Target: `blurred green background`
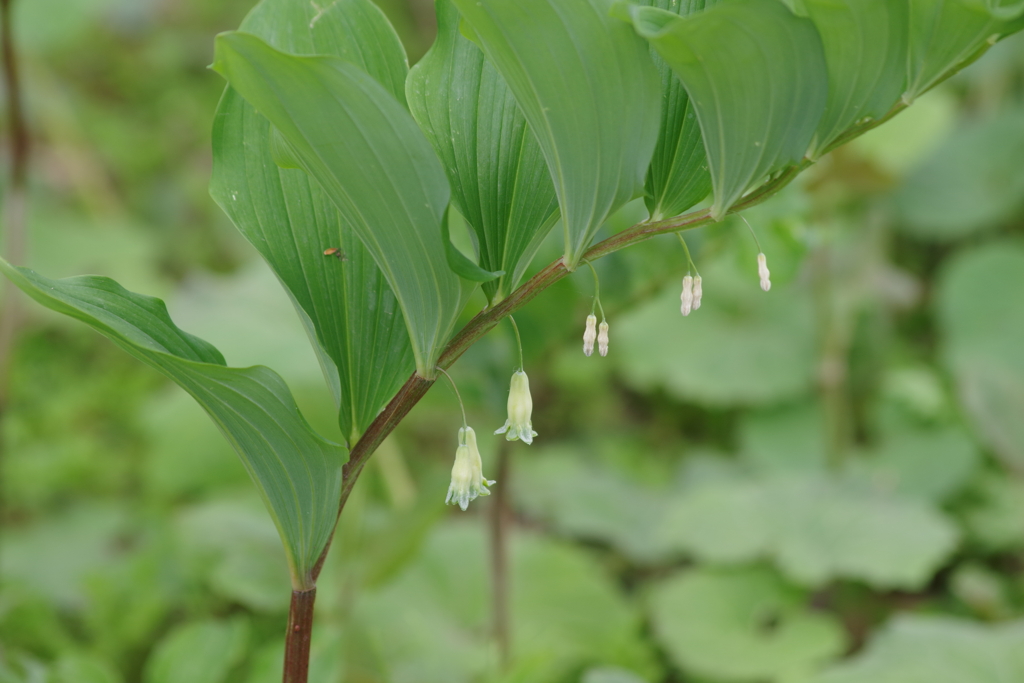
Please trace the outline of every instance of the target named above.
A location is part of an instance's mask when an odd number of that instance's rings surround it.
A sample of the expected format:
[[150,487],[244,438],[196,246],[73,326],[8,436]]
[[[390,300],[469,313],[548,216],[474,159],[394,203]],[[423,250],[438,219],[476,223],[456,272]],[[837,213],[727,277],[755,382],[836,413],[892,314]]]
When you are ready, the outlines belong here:
[[[544,683],[1011,683],[1024,680],[1024,40],[1017,35],[876,131],[826,157],[778,197],[746,213],[767,253],[774,286],[768,295],[758,289],[754,240],[735,218],[686,236],[705,284],[702,308],[683,319],[678,299],[686,258],[672,235],[598,261],[611,329],[610,356],[585,358],[579,347],[593,285],[586,271],[560,282],[518,314],[535,402],[535,446],[511,444],[504,483],[511,494],[510,600],[513,661],[503,668],[492,636],[489,549],[491,498],[474,502],[467,514],[443,505],[460,419],[452,393],[442,385],[431,392],[372,460],[348,505],[319,587],[311,680],[320,683],[518,681]],[[23,301],[27,316],[16,345],[3,440],[0,558],[0,683],[261,683],[279,680],[289,587],[281,543],[239,461],[192,399],[94,333]],[[325,434],[339,438],[317,363],[283,289],[207,196],[211,120],[223,82],[208,70],[214,34],[237,26],[252,0],[15,0],[33,144],[29,265],[51,278],[91,272],[114,277],[131,290],[164,297],[178,325],[218,345],[232,365],[267,364],[287,378],[308,418]],[[502,324],[454,367],[492,478],[502,440],[484,436],[501,425],[515,354],[511,329]],[[381,0],[415,61],[429,45],[434,27],[430,0]],[[605,236],[644,217],[636,202],[607,224]],[[559,256],[557,235],[534,266]]]

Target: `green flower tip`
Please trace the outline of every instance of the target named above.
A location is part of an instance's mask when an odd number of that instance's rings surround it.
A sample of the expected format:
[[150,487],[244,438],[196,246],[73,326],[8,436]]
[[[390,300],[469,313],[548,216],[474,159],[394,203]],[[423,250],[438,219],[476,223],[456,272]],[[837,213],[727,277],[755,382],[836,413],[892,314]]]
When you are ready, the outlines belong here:
[[522,440],[526,444],[532,444],[533,438],[538,435],[532,428],[532,410],[533,406],[528,377],[524,371],[520,370],[513,374],[511,379],[509,396],[507,405],[508,417],[503,427],[497,430],[494,434],[505,434],[508,441]]
[[486,486],[493,485],[494,481],[486,479],[482,473],[482,461],[478,448],[474,430],[468,426],[459,430],[459,445],[457,449],[455,461],[452,470],[451,481],[446,500],[446,504],[457,504],[464,512],[470,502],[480,496],[485,496],[491,494]]

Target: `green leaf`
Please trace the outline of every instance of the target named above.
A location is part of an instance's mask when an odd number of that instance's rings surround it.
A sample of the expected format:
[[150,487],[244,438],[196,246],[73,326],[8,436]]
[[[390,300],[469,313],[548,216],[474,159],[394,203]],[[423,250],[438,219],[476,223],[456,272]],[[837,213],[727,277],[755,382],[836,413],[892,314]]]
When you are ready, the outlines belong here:
[[1024,154],[1024,110],[1014,108],[994,116],[959,127],[953,135],[915,167],[895,195],[896,206],[903,220],[900,226],[903,231],[920,238],[937,241],[949,241],[966,237],[982,230],[997,227],[1015,216],[1024,206],[1024,172],[1020,160]]
[[[660,133],[646,178],[645,189],[645,201],[652,220],[658,220],[678,215],[706,197],[711,192],[711,177],[708,169],[707,158],[695,109],[684,87],[671,68],[651,46],[651,54],[660,74],[662,103]],[[639,4],[671,11],[683,16],[703,11],[706,0],[642,0]]]
[[765,556],[772,557],[786,576],[808,587],[820,587],[835,578],[859,579],[877,587],[917,589],[924,585],[956,546],[957,532],[950,522],[934,508],[911,499],[901,499],[821,476],[788,476],[757,480],[712,482],[692,490],[671,503],[661,528],[662,539],[706,562],[729,563],[752,561]]
[[907,89],[903,96],[904,101],[909,104],[944,78],[974,61],[1000,39],[1021,29],[1020,21],[1004,21],[1020,13],[1015,9],[1004,13],[989,0],[988,5],[997,9],[995,13],[978,0],[910,0],[910,27]]
[[700,310],[684,318],[679,311],[680,284],[674,283],[649,302],[622,316],[611,328],[621,352],[614,355],[626,381],[632,386],[644,390],[662,386],[671,396],[715,406],[756,405],[793,398],[806,392],[814,383],[816,346],[812,304],[805,291],[778,284],[767,295],[757,287],[756,262],[751,254],[745,273],[734,259],[721,259],[702,267],[704,298]]
[[394,95],[356,65],[333,57],[299,57],[278,52],[253,35],[236,32],[218,36],[214,68],[283,134],[306,171],[316,179],[341,212],[342,221],[350,226],[371,254],[397,298],[409,330],[417,372],[428,379],[434,377],[436,361],[451,332],[462,304],[462,281],[449,269],[440,225],[449,200],[449,186],[436,155],[410,115]]
[[173,631],[160,642],[146,663],[144,679],[145,683],[224,683],[233,668],[242,661],[245,654],[249,633],[248,623],[240,616],[229,621],[209,620],[195,622],[179,627]]
[[713,217],[719,221],[745,191],[762,183],[772,173],[802,160],[814,135],[826,105],[828,77],[821,39],[809,19],[794,16],[781,2],[757,0],[735,0],[686,18],[657,8],[634,6],[628,8],[637,32],[649,40],[682,81],[698,114],[714,190]]
[[829,82],[828,99],[812,145],[811,158],[817,158],[849,127],[865,119],[881,119],[898,102],[906,86],[906,63],[909,28],[909,0],[803,0],[803,4],[821,37],[825,52]]
[[[396,299],[372,256],[318,184],[299,168],[296,152],[276,129],[234,90],[228,87],[216,113],[213,136],[214,164],[210,193],[244,236],[257,248],[290,294],[311,339],[339,407],[339,425],[345,437],[354,443],[414,368],[407,330]],[[404,79],[408,69],[403,47],[381,11],[369,0],[339,0],[320,12],[313,4],[278,0],[263,0],[242,23],[242,29],[264,38],[285,52],[332,54],[359,65],[399,99],[404,99]],[[324,257],[325,249],[339,248],[339,258]]]
[[811,683],[966,683],[999,683],[1024,680],[1024,622],[1016,621],[993,625],[940,616],[898,615],[874,637],[863,652],[851,660],[838,665],[811,679]]
[[449,216],[447,212],[442,221],[442,238],[448,263],[451,269],[461,277],[472,281],[485,283],[493,281],[503,275],[504,271],[491,272],[482,268],[471,260],[452,243],[450,236]]
[[477,47],[459,33],[460,16],[450,0],[437,1],[438,37],[429,51],[411,71],[406,86],[410,109],[443,163],[452,187],[452,203],[477,233],[482,271],[505,271],[496,282],[485,283],[483,289],[491,302],[502,299],[518,286],[527,267],[557,218],[557,198],[541,149],[505,81]]
[[161,300],[129,292],[108,278],[88,276],[53,281],[27,269],[14,267],[0,259],[0,270],[32,298],[48,308],[80,320],[106,336],[131,355],[174,380],[200,403],[237,451],[270,511],[284,544],[295,589],[311,587],[310,572],[329,539],[335,523],[340,495],[342,465],[347,461],[347,450],[324,440],[311,429],[299,411],[286,385],[276,373],[262,366],[241,369],[225,367],[223,356],[213,346],[175,327]]
[[969,490],[967,501],[960,510],[966,528],[972,541],[987,551],[1012,551],[1024,546],[1024,481],[1001,472],[987,472],[977,480]]
[[689,673],[719,681],[760,683],[766,681],[795,680],[841,654],[846,647],[843,629],[834,618],[813,612],[806,607],[810,596],[786,584],[770,571],[755,569],[727,572],[700,569],[683,572],[656,585],[647,599],[656,636],[676,663]]
[[454,0],[465,21],[478,38],[484,52],[508,84],[544,154],[558,198],[565,234],[565,263],[573,270],[605,218],[640,193],[657,137],[660,105],[657,73],[642,42],[625,25],[609,16],[610,0]]
[[994,243],[958,254],[939,275],[937,307],[941,333],[942,359],[954,378],[959,399],[975,432],[988,447],[1009,466],[1018,471],[1024,471],[1024,368],[1024,274],[1024,246],[1018,240]]

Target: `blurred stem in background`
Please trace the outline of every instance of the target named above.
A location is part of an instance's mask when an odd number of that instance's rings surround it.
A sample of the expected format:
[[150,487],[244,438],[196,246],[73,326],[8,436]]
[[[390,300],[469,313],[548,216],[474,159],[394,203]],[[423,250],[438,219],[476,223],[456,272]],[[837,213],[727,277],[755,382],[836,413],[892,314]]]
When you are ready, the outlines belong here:
[[511,513],[509,502],[511,483],[509,478],[510,470],[510,455],[512,442],[502,439],[499,443],[497,477],[491,508],[491,552],[493,632],[498,649],[500,665],[503,670],[508,670],[510,663],[510,638],[508,600],[509,596],[508,575],[508,532]]
[[[0,0],[0,40],[2,44],[2,69],[7,108],[7,132],[10,161],[10,172],[3,204],[0,243],[5,257],[10,263],[21,264],[24,260],[26,231],[27,181],[29,158],[29,137],[24,117],[18,60],[13,34],[12,11],[13,0]],[[3,424],[8,396],[10,365],[14,341],[19,320],[16,288],[5,282],[0,284],[0,425]],[[0,520],[3,516],[5,487],[0,473]],[[3,439],[0,435],[0,472],[2,472],[3,452]]]

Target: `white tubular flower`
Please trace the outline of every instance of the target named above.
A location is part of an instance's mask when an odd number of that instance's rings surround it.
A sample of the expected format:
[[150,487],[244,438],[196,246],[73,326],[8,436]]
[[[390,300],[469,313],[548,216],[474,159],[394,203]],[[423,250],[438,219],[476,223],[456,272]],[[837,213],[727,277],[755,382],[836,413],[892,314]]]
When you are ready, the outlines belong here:
[[758,273],[760,280],[760,285],[763,291],[768,292],[772,286],[769,278],[770,273],[766,263],[766,257],[763,252],[758,254],[757,261],[758,259]]
[[596,331],[597,319],[595,315],[591,314],[586,318],[586,326],[583,338],[583,351],[586,356],[591,356],[593,351],[597,335]]
[[529,387],[529,381],[526,373],[521,370],[512,375],[507,406],[508,416],[504,426],[495,431],[496,435],[505,434],[508,441],[521,440],[528,445],[532,445],[533,437],[538,435],[532,428],[532,409],[533,405]]
[[607,356],[609,343],[609,338],[608,334],[609,326],[607,322],[602,321],[599,326],[599,331],[597,339],[600,354],[602,357]]
[[694,278],[688,274],[682,280],[681,307],[681,312],[683,316],[688,316],[693,308],[694,300]]
[[459,435],[459,445],[457,449],[455,461],[452,471],[450,486],[446,498],[446,504],[457,504],[464,512],[470,502],[480,496],[485,496],[491,494],[486,487],[496,482],[485,479],[482,473],[482,463],[477,444],[474,430],[468,427],[460,428]]
[[702,293],[702,282],[701,278],[698,274],[693,281],[693,300],[692,309],[696,310],[700,308]]

